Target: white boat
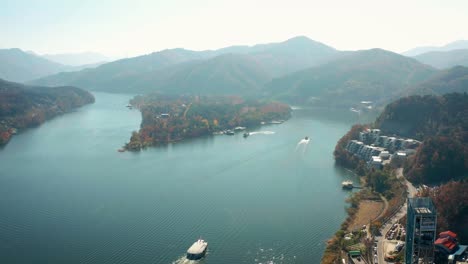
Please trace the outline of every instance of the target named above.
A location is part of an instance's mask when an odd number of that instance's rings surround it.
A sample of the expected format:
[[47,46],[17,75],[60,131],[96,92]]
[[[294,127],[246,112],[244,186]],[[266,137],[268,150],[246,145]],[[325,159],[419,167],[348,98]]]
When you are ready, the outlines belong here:
[[241,131],[246,130],[246,127],[245,127],[237,126],[239,127],[235,127],[234,130],[237,131]]
[[189,260],[197,260],[203,258],[206,253],[208,245],[208,243],[202,239],[200,239],[194,243],[187,251],[187,256],[185,257]]

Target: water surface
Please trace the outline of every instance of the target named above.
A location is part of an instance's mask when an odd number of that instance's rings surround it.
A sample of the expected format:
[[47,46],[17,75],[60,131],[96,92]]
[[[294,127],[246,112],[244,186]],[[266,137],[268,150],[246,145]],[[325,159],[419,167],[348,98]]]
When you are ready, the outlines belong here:
[[[280,125],[265,126],[257,130],[261,132],[244,139],[240,133],[234,136],[216,136],[189,140],[164,147],[150,148],[140,153],[116,152],[129,138],[132,130],[137,130],[141,119],[139,111],[125,108],[130,96],[96,93],[96,104],[83,107],[72,113],[61,116],[16,136],[0,153],[0,263],[101,263],[182,263],[184,252],[199,236],[209,241],[209,251],[202,263],[230,264],[247,263],[319,263],[327,240],[337,229],[345,217],[345,200],[348,193],[341,190],[341,181],[354,176],[334,166],[332,154],[336,142],[355,121],[352,114],[313,110],[296,110],[290,120]],[[297,143],[305,136],[312,137],[308,145],[297,148]]]

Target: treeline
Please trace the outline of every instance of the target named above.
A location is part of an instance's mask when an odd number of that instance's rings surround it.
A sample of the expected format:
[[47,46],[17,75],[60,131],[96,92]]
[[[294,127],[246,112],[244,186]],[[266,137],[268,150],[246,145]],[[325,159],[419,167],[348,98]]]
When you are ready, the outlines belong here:
[[236,96],[226,96],[216,97],[152,95],[147,96],[139,96],[131,100],[131,104],[139,108],[142,114],[142,123],[139,131],[133,133],[130,142],[124,147],[129,150],[138,150],[143,147],[160,144],[211,134],[214,132],[241,126],[248,127],[259,126],[261,122],[268,122],[274,120],[284,120],[290,118],[290,106],[277,102],[264,102],[252,100],[245,100]]
[[87,91],[74,87],[50,87],[28,86],[16,83],[5,81],[0,79],[0,145],[6,144],[10,139],[13,134],[26,128],[37,126],[49,119],[58,115],[69,111],[77,107],[94,102],[94,96]]
[[418,148],[416,154],[408,159],[405,165],[405,175],[411,182],[427,184],[445,182],[454,179],[466,179],[468,175],[468,94],[453,93],[440,96],[413,96],[400,99],[388,105],[377,120],[375,126],[380,128],[385,133],[415,138],[423,141],[422,145]]

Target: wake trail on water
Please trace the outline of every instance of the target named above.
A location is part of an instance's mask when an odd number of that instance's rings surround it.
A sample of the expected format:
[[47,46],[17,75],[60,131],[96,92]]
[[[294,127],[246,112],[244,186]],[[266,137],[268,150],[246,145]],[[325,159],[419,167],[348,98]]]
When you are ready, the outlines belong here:
[[190,260],[185,257],[186,256],[181,256],[180,258],[172,262],[171,264],[202,264],[203,262],[203,260]]
[[302,150],[302,154],[304,154],[306,152],[308,145],[310,141],[310,139],[308,138],[306,139],[304,139],[300,140],[296,146],[296,147],[295,151],[297,152],[298,150]]

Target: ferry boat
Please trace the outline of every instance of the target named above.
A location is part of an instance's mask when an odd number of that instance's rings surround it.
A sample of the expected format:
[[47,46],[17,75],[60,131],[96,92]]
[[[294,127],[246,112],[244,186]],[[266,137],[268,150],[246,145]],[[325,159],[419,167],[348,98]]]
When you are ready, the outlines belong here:
[[185,257],[189,260],[196,260],[200,259],[205,256],[207,250],[208,244],[207,242],[202,239],[200,239],[194,243],[187,251],[187,256]]
[[342,184],[342,188],[345,189],[352,189],[353,187],[353,182],[348,180],[347,181],[343,181]]

